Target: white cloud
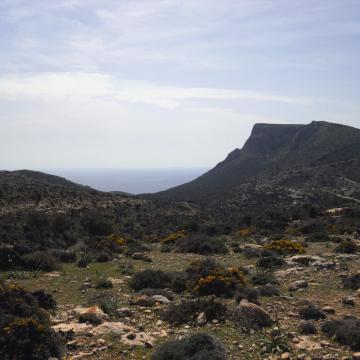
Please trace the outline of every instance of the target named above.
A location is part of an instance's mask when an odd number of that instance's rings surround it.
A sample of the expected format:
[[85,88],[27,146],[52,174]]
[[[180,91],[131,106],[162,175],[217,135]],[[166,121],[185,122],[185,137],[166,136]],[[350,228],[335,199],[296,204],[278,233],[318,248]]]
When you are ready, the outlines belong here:
[[26,98],[46,101],[46,100],[67,98],[77,101],[85,99],[98,99],[123,102],[149,104],[165,108],[174,108],[179,106],[185,101],[193,100],[216,101],[249,100],[254,101],[267,101],[301,105],[305,105],[310,103],[309,99],[298,97],[292,97],[274,94],[238,89],[224,89],[218,88],[165,86],[154,83],[135,81],[127,81],[117,80],[109,75],[82,73],[54,73],[50,74],[42,74],[0,77],[0,98],[20,100]]

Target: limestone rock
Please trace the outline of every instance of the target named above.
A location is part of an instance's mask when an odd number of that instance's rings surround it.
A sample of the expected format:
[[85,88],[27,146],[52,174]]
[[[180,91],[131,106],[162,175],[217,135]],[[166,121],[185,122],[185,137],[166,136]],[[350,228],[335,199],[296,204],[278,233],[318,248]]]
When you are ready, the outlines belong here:
[[98,306],[94,306],[85,309],[79,313],[79,320],[82,322],[88,322],[95,325],[100,324],[106,319],[108,319],[108,315],[106,315]]
[[273,322],[269,313],[257,305],[247,301],[247,300],[243,299],[237,307],[234,314],[236,319],[240,324],[241,326],[252,329],[257,329],[271,326],[272,322]]
[[153,295],[152,298],[154,300],[157,302],[164,304],[167,304],[171,302],[168,298],[162,295]]

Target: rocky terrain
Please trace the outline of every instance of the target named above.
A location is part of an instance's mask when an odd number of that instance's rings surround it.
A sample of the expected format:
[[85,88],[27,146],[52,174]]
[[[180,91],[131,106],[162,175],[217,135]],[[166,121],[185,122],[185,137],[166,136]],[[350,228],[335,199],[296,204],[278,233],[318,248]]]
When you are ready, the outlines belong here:
[[243,149],[232,152],[224,162],[192,183],[155,195],[137,196],[121,193],[103,193],[51,175],[30,171],[0,172],[0,358],[5,360],[92,359],[212,360],[233,359],[260,359],[333,360],[360,359],[360,277],[359,130],[334,124],[316,122],[309,125],[257,125]]

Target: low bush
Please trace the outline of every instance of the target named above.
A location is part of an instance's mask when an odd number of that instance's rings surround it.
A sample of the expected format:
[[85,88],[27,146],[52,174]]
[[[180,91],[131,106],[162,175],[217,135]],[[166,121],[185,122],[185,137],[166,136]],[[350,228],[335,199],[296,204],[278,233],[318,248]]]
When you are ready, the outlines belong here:
[[0,317],[0,352],[2,360],[46,360],[50,357],[62,358],[64,346],[60,336],[51,329],[49,317],[48,313],[40,306],[40,302],[47,307],[50,306],[48,302],[38,301],[37,297],[14,284],[0,284],[0,306],[1,310]]
[[250,302],[254,303],[258,303],[259,291],[259,290],[255,288],[245,287],[240,287],[237,291],[235,295],[235,298],[238,303],[242,300],[245,299]]
[[268,254],[266,253],[257,260],[256,265],[258,268],[267,269],[275,269],[280,267],[284,264],[284,260],[280,257],[273,254]]
[[186,230],[181,230],[176,232],[175,232],[167,236],[161,240],[162,250],[163,251],[168,251],[172,249],[175,245],[178,240],[186,238],[188,234]]
[[20,255],[13,249],[3,246],[5,247],[0,247],[0,270],[14,270],[22,267],[24,262]]
[[112,281],[108,279],[102,278],[103,279],[99,279],[96,283],[96,289],[109,289],[113,287],[113,285]]
[[356,290],[360,288],[360,273],[355,273],[357,274],[353,274],[342,279],[342,281],[344,288],[354,290]]
[[323,312],[316,306],[312,304],[310,304],[301,308],[300,307],[299,314],[300,318],[304,319],[305,320],[317,320],[326,318],[326,314]]
[[304,246],[297,242],[289,240],[276,240],[265,246],[267,249],[281,254],[304,254],[305,250]]
[[112,318],[116,318],[118,314],[117,311],[121,306],[121,302],[119,298],[116,296],[108,294],[101,294],[98,298],[97,302],[96,302],[101,309]]
[[170,273],[162,272],[164,271],[158,270],[147,269],[140,272],[135,273],[132,278],[130,282],[130,287],[136,291],[147,288],[160,289],[169,288],[171,287],[172,277]]
[[310,321],[302,321],[299,325],[299,329],[301,334],[307,335],[311,334],[315,334],[317,333],[317,329],[314,323]]
[[261,256],[262,249],[258,248],[247,247],[243,249],[242,252],[245,258],[249,259],[258,258]]
[[24,256],[24,265],[27,270],[34,271],[52,271],[57,270],[59,269],[59,265],[55,258],[50,254],[46,252],[41,251],[37,251],[28,255]]
[[198,317],[201,313],[205,313],[204,314],[205,323],[211,321],[215,319],[221,322],[225,320],[227,309],[226,305],[216,301],[212,298],[208,299],[192,300],[183,300],[178,304],[176,305],[172,303],[163,313],[162,316],[163,319],[173,325],[178,325],[186,323],[196,325]]
[[276,283],[276,279],[272,271],[266,270],[261,270],[259,269],[252,275],[250,280],[253,285],[264,286],[262,285],[272,284]]
[[211,237],[203,235],[198,235],[194,236],[191,236],[180,238],[175,242],[174,246],[174,250],[181,253],[192,253],[205,255],[220,254],[227,254],[228,250],[224,242],[218,238]]
[[186,271],[189,279],[188,284],[189,291],[201,296],[208,295],[223,296],[227,297],[232,296],[237,288],[245,285],[245,280],[242,272],[237,268],[228,268],[228,269],[217,263],[213,260],[208,258],[209,259],[194,261]]
[[93,212],[95,213],[85,215],[83,219],[82,218],[82,223],[84,230],[88,233],[93,236],[99,236],[106,235],[104,236],[110,235],[113,231],[113,227],[110,221],[103,216],[103,215],[98,212]]
[[96,257],[96,262],[101,263],[103,263],[108,262],[112,260],[112,256],[109,254],[103,251],[104,252],[100,252]]
[[360,351],[360,320],[353,318],[345,318],[342,320],[334,320],[326,321],[322,326],[322,332],[331,338],[333,338],[341,344],[349,346],[353,351]]
[[188,276],[186,273],[182,272],[173,272],[169,275],[171,275],[171,281],[170,288],[176,293],[180,293],[185,291],[187,287],[188,277]]
[[224,347],[216,338],[204,333],[191,335],[183,339],[179,340],[170,341],[163,344],[155,351],[150,360],[207,360],[227,360],[228,358]]
[[329,235],[325,232],[316,232],[306,237],[306,241],[309,242],[327,242],[330,240]]
[[52,295],[47,293],[42,290],[37,290],[32,293],[32,294],[37,300],[40,307],[44,309],[49,310],[55,311],[56,310],[57,304],[55,300]]
[[82,253],[79,259],[77,264],[79,268],[85,268],[91,263],[92,259],[90,254],[86,252],[84,253]]
[[127,261],[122,261],[124,262],[119,263],[118,268],[119,273],[122,275],[132,275],[134,272],[134,267],[132,263]]
[[266,285],[259,287],[258,290],[260,294],[260,296],[272,297],[273,296],[280,296],[280,292],[279,292],[278,288],[271,284],[266,284]]
[[335,252],[339,253],[350,254],[355,254],[353,253],[357,252],[358,248],[355,242],[350,239],[346,239],[348,240],[344,240],[335,248]]
[[111,234],[106,237],[101,239],[100,241],[96,243],[96,249],[101,250],[108,252],[115,253],[113,252],[118,253],[124,250],[126,242],[126,240],[123,236],[116,234]]
[[76,253],[69,251],[63,251],[60,255],[59,260],[64,263],[75,263],[77,259],[77,257]]

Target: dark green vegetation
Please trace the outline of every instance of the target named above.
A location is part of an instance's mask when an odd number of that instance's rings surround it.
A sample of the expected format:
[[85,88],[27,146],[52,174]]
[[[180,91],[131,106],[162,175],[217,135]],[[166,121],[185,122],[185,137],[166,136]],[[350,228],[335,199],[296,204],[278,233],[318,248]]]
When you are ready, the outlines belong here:
[[225,349],[221,343],[216,339],[206,334],[200,333],[202,334],[196,334],[182,340],[168,342],[161,346],[152,357],[152,360],[204,360],[208,359],[217,360],[226,360],[227,358]]
[[61,336],[51,329],[49,315],[46,310],[51,310],[55,308],[56,304],[54,300],[51,296],[41,291],[31,293],[14,284],[0,284],[0,305],[1,309],[0,318],[0,350],[1,358],[5,360],[46,360],[50,357],[61,357],[64,352],[64,345]]

